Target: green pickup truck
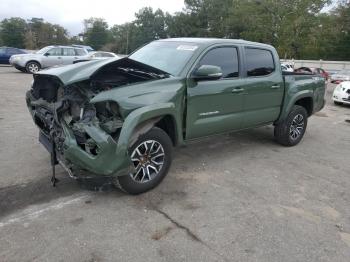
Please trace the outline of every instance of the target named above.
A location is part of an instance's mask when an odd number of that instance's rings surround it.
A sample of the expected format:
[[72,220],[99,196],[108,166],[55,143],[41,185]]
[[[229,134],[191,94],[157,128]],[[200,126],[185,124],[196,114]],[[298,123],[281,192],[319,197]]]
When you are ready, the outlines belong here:
[[154,41],[142,47],[129,56],[121,59],[103,60],[86,62],[41,71],[34,75],[34,81],[26,96],[27,105],[35,123],[40,128],[39,141],[50,151],[53,170],[56,164],[61,164],[72,177],[104,176],[109,178],[121,189],[131,194],[143,193],[157,186],[168,172],[172,159],[172,147],[185,144],[191,140],[218,134],[273,124],[276,141],[285,146],[293,146],[299,143],[305,133],[308,117],[324,107],[325,80],[319,75],[282,72],[278,55],[275,49],[269,45],[239,40],[199,38],[177,38]]

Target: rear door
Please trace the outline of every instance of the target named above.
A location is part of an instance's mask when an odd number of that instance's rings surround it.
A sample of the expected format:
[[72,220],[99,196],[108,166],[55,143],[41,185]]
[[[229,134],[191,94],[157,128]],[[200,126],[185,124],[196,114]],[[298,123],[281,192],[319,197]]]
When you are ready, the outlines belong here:
[[246,83],[245,88],[244,120],[242,124],[243,128],[248,128],[260,125],[266,123],[272,122],[278,119],[280,113],[284,92],[284,86],[281,69],[279,65],[277,54],[272,50],[252,47],[244,47],[244,54]]
[[240,64],[238,47],[232,46],[220,46],[212,48],[203,54],[193,71],[194,71],[202,65],[213,65],[221,67],[223,74],[222,78],[217,80],[206,80],[196,81],[190,78],[188,79],[187,98],[186,138],[190,139],[225,132],[231,130],[240,129],[243,119],[243,91],[244,79],[241,78],[239,72]]
[[73,64],[73,61],[78,59],[77,54],[76,56],[74,48],[61,48],[63,49],[62,64],[64,65]]

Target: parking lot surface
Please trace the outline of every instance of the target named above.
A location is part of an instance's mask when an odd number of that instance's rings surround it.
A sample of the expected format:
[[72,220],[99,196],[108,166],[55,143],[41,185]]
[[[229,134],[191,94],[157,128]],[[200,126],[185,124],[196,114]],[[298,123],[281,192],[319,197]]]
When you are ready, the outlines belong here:
[[282,147],[273,141],[273,126],[208,138],[175,150],[173,163],[170,172],[163,182],[153,191],[137,196],[129,196],[100,181],[78,182],[70,179],[63,169],[58,168],[59,185],[53,189],[50,184],[50,157],[38,141],[38,130],[34,125],[25,105],[25,92],[29,89],[32,76],[3,65],[0,72],[0,261],[269,261],[333,261],[350,261],[350,143],[350,107],[333,105],[330,99],[334,84],[327,87],[327,103],[324,110],[311,117],[303,140],[298,146],[290,148]]

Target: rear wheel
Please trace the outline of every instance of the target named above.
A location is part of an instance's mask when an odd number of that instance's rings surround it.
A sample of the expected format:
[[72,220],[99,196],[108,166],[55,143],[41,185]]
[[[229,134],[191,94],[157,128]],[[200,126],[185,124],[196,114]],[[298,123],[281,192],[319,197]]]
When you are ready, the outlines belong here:
[[303,106],[295,105],[284,121],[275,126],[275,130],[274,132],[277,142],[285,146],[292,146],[296,145],[300,142],[304,135],[306,130],[307,124],[307,119],[308,115],[306,110]]
[[32,61],[33,62],[28,62],[26,66],[26,70],[28,73],[32,73],[33,74],[39,71],[40,69],[40,64],[36,62]]
[[164,178],[167,174],[172,160],[172,143],[170,138],[162,129],[156,128],[152,128],[150,131],[143,135],[141,135],[137,142],[130,148],[130,157],[136,171],[124,176],[115,177],[115,185],[124,191],[130,194],[139,194],[150,190],[157,186]]

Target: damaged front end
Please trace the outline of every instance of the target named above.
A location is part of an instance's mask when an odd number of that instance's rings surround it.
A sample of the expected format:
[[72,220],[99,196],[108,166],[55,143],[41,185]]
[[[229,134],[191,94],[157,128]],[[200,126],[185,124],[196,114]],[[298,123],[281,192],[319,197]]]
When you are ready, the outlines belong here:
[[136,66],[127,66],[122,62],[117,61],[100,69],[88,78],[65,85],[58,76],[47,73],[34,75],[33,87],[26,93],[26,102],[35,124],[40,128],[39,140],[53,156],[52,161],[53,165],[60,163],[68,172],[71,176],[76,177],[124,175],[133,171],[133,166],[128,155],[127,147],[118,147],[118,141],[124,122],[125,112],[121,113],[121,108],[114,99],[92,103],[91,101],[97,94],[127,85],[158,79],[166,77],[158,72],[152,72]]

